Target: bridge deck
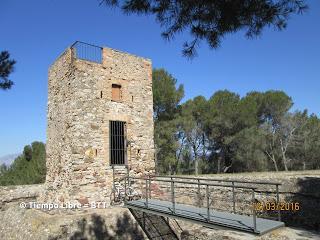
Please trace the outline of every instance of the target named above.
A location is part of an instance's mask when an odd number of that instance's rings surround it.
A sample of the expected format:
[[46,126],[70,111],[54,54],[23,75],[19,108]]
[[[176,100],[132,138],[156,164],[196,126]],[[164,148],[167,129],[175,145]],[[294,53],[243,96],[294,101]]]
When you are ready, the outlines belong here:
[[252,216],[242,215],[219,211],[214,210],[210,210],[210,221],[207,221],[207,208],[200,208],[189,205],[175,203],[175,212],[173,212],[172,203],[168,201],[164,201],[151,199],[148,200],[148,207],[146,207],[146,199],[140,199],[126,202],[125,207],[131,208],[155,214],[174,218],[178,218],[191,221],[208,227],[220,227],[234,229],[242,231],[249,232],[257,234],[263,234],[273,230],[284,226],[284,223],[282,222],[267,219],[257,218],[256,221],[256,232],[254,232],[253,221]]

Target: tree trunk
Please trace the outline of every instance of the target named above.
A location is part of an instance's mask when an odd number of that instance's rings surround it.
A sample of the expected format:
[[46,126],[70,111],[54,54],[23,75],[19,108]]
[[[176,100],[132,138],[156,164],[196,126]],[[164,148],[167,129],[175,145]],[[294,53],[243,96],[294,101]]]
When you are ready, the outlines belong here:
[[218,157],[217,168],[217,173],[220,173],[221,171],[221,157]]
[[195,175],[198,175],[199,172],[198,167],[198,158],[196,154],[195,157]]
[[198,158],[197,150],[198,148],[194,142],[192,147],[194,155],[195,167],[195,175],[198,175],[199,171],[198,162],[199,159]]
[[276,172],[278,172],[279,171],[276,160],[275,159],[274,154],[272,157],[272,161],[273,161]]
[[265,152],[269,158],[269,160],[270,158],[273,163],[276,171],[277,173],[279,171],[276,160],[275,161],[275,157],[274,154],[271,154],[267,151],[265,151]]
[[[160,170],[159,172],[159,166],[158,159],[157,155],[158,157],[158,151],[159,151],[156,145],[155,146],[154,158],[155,162],[155,173],[158,174],[159,174]],[[131,157],[131,144],[130,147],[130,162],[132,162]]]
[[225,167],[223,172],[225,173],[232,167],[232,163],[231,165]]
[[286,146],[280,138],[280,140],[281,149],[283,164],[286,172],[287,171],[288,171],[287,163],[286,152],[288,144],[287,142]]
[[282,153],[283,163],[285,170],[286,171],[288,171],[287,163],[287,159],[286,158],[285,153]]

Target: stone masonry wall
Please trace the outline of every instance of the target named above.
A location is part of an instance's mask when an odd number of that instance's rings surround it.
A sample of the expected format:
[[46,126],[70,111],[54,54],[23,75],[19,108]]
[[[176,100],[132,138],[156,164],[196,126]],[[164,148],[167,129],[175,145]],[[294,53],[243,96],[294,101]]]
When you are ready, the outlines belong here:
[[[50,68],[48,86],[48,109],[47,148],[47,168],[46,191],[38,200],[56,202],[73,202],[77,201],[83,204],[92,201],[100,201],[107,202],[111,191],[112,181],[112,170],[109,157],[109,120],[126,121],[127,137],[131,144],[127,150],[128,163],[132,174],[142,175],[154,172],[153,111],[152,80],[152,68],[150,60],[132,55],[108,48],[102,48],[102,64],[76,59],[71,49],[67,49]],[[121,84],[122,101],[116,102],[111,100],[112,84]],[[118,172],[124,169],[124,166],[117,166]]]

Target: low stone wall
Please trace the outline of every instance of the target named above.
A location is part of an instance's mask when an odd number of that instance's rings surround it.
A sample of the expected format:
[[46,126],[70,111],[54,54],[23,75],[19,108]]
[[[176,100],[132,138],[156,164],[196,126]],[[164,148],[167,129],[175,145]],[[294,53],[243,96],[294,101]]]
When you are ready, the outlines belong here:
[[34,201],[37,199],[44,189],[44,185],[42,184],[36,184],[34,185],[28,185],[8,186],[0,186],[0,209],[7,203],[17,202],[26,201],[26,200],[30,201]]

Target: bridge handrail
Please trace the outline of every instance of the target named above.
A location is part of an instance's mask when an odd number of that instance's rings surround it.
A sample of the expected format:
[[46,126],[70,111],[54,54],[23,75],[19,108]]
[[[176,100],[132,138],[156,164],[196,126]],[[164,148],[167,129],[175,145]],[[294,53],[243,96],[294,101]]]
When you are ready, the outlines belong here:
[[[175,196],[175,184],[178,183],[196,185],[198,186],[198,196],[200,196],[200,186],[206,186],[206,195],[205,193],[206,199],[207,221],[210,221],[210,195],[209,188],[210,186],[221,187],[228,187],[232,188],[233,198],[233,210],[235,213],[235,188],[246,189],[250,189],[252,196],[252,203],[256,202],[255,201],[255,195],[256,187],[242,186],[231,184],[222,184],[204,183],[199,181],[195,182],[185,181],[178,181],[171,177],[168,179],[163,179],[151,178],[151,176],[145,177],[134,177],[128,175],[125,179],[125,192],[126,194],[127,179],[130,186],[130,179],[141,180],[145,181],[145,192],[146,190],[145,199],[145,204],[146,208],[149,208],[149,197],[151,200],[151,181],[167,182],[171,183],[171,194],[172,210],[175,214],[176,203]],[[255,207],[252,207],[253,230],[255,233],[257,229],[256,226],[257,221],[256,216],[256,212]],[[125,204],[127,199],[125,194]],[[199,204],[201,207],[200,201],[199,197]]]
[[[124,177],[126,185],[126,179],[128,179],[128,183],[130,187],[130,179],[142,180],[146,181],[146,192],[150,192],[149,193],[151,197],[151,190],[150,185],[151,181],[166,182],[171,183],[172,198],[172,202],[174,202],[174,187],[175,183],[187,184],[194,185],[198,185],[198,195],[200,196],[200,186],[206,186],[207,196],[208,194],[208,187],[212,186],[215,187],[221,187],[232,188],[233,207],[233,212],[236,213],[235,196],[235,189],[248,189],[252,191],[252,202],[255,203],[255,192],[259,192],[258,187],[250,186],[237,185],[234,183],[265,185],[272,185],[276,187],[276,192],[275,190],[276,198],[276,202],[279,203],[280,201],[279,190],[279,186],[282,185],[281,183],[257,181],[257,182],[252,181],[232,180],[228,180],[209,178],[186,177],[180,176],[170,175],[166,176],[156,175],[150,175],[146,177],[136,177],[127,175],[129,176]],[[232,184],[221,184],[207,183],[211,181],[216,182],[226,182]],[[256,223],[256,213],[254,207],[253,210],[254,226]],[[281,221],[281,213],[279,208],[277,212],[278,217],[278,221]],[[183,179],[194,180],[192,181],[181,181],[176,179]],[[208,181],[206,182],[200,182],[202,181]],[[199,205],[200,203],[200,198],[199,199]]]
[[[223,182],[228,182],[232,183],[233,188],[233,199],[235,194],[234,190],[236,187],[235,183],[247,184],[264,185],[274,186],[275,187],[276,201],[278,204],[280,201],[280,190],[279,188],[282,184],[278,182],[270,182],[258,181],[254,181],[234,180],[228,179],[230,180],[226,180],[214,178],[206,178],[196,177],[186,176],[166,175],[155,175],[154,177],[168,178],[173,179],[171,178],[187,179],[195,181],[198,181],[195,183],[200,183],[200,181],[204,181]],[[278,209],[277,213],[278,221],[281,221],[281,211]],[[254,191],[259,192],[258,188],[254,188]],[[235,209],[235,204],[233,201],[233,209]]]
[[179,181],[172,179],[168,180],[162,179],[149,178],[141,177],[134,177],[128,176],[124,178],[131,179],[143,180],[152,181],[169,182],[170,182],[186,184],[200,185],[207,186],[205,185],[209,186],[226,187],[246,189],[255,190],[258,188],[256,187],[240,186],[229,184],[221,184],[203,183],[183,181]]
[[282,185],[282,183],[274,182],[253,181],[235,180],[228,179],[228,180],[213,178],[192,177],[185,176],[167,175],[156,175],[152,177],[171,178],[176,178],[185,179],[209,181],[227,182],[242,183],[254,184],[265,185],[273,185],[278,186]]

